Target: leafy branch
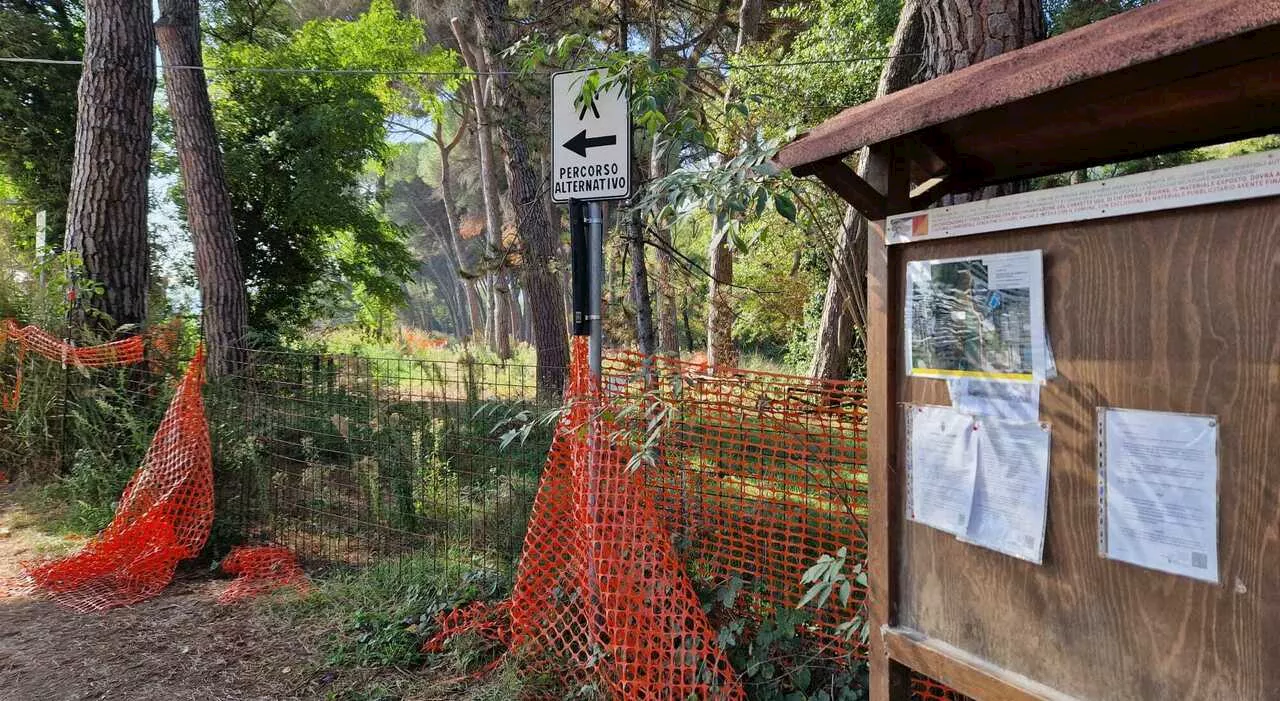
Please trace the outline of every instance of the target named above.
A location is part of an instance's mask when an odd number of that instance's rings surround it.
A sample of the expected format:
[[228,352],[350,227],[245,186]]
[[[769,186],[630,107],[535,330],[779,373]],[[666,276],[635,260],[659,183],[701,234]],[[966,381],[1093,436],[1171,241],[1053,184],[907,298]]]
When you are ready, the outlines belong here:
[[[795,608],[801,609],[812,604],[815,609],[822,609],[834,593],[841,607],[847,607],[851,598],[855,584],[865,590],[868,583],[863,561],[855,561],[850,569],[852,577],[843,572],[850,556],[847,547],[841,547],[835,555],[824,554],[801,576],[801,583],[810,586]],[[861,605],[853,618],[838,625],[835,632],[848,640],[856,635],[861,645],[867,644],[870,632],[865,609],[865,605]]]

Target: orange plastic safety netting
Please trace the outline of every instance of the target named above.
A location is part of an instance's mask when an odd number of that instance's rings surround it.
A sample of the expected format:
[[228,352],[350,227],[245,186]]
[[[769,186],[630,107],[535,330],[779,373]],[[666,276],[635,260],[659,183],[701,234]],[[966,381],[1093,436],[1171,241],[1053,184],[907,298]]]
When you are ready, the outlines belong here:
[[9,411],[16,410],[22,393],[23,373],[27,354],[31,353],[49,360],[67,365],[89,368],[118,367],[140,363],[144,359],[145,343],[143,337],[138,336],[103,344],[88,346],[77,346],[35,326],[19,326],[13,319],[6,319],[0,325],[0,350],[10,342],[16,345],[16,360],[12,384],[0,397],[0,408]]
[[280,589],[291,588],[300,593],[308,591],[310,587],[308,579],[291,551],[286,547],[261,545],[257,546],[240,546],[233,549],[221,563],[221,569],[224,573],[238,576],[218,597],[219,603],[228,604]]
[[967,697],[962,695],[943,684],[923,675],[916,673],[911,674],[911,691],[913,701],[972,701]]
[[[797,606],[808,588],[800,578],[822,555],[848,554],[844,574],[852,585],[849,600],[843,606],[832,597],[822,608],[809,608],[812,620],[805,633],[830,646],[833,657],[845,651],[866,655],[856,635],[850,641],[836,631],[841,624],[861,616],[866,594],[859,572],[866,555],[865,527],[868,514],[864,388],[861,382],[835,382],[738,369],[713,373],[702,365],[665,358],[647,359],[636,353],[616,353],[606,357],[604,373],[612,401],[635,405],[637,399],[671,413],[655,444],[657,457],[641,471],[675,540],[681,544],[688,567],[718,582],[737,577],[755,598],[751,605],[764,614]],[[647,370],[651,387],[642,382]]]
[[213,485],[211,445],[201,392],[204,379],[204,355],[199,349],[182,379],[141,466],[124,491],[111,524],[80,551],[68,557],[23,565],[32,589],[78,611],[102,610],[135,603],[157,595],[171,580],[178,563],[197,554],[207,540],[213,520]]
[[442,632],[426,644],[427,651],[440,651],[449,637],[464,630],[491,641],[509,640],[522,661],[551,659],[559,672],[599,678],[617,699],[737,699],[745,694],[697,597],[691,574],[702,586],[736,580],[751,613],[762,618],[783,607],[795,607],[806,590],[800,577],[822,555],[846,551],[852,597],[819,610],[804,631],[826,645],[831,656],[862,652],[858,643],[836,635],[836,626],[857,616],[865,596],[855,565],[865,557],[866,478],[863,439],[864,416],[861,384],[822,382],[743,370],[712,374],[702,365],[620,352],[607,357],[599,391],[589,383],[584,342],[576,342],[567,414],[561,418],[538,492],[512,599],[497,606],[475,605],[440,617]]
[[88,367],[105,367],[126,365],[142,362],[145,345],[143,336],[134,336],[114,342],[90,346],[77,346],[34,326],[19,327],[15,320],[4,320],[0,336],[0,342],[15,342],[24,350],[38,354],[50,360]]

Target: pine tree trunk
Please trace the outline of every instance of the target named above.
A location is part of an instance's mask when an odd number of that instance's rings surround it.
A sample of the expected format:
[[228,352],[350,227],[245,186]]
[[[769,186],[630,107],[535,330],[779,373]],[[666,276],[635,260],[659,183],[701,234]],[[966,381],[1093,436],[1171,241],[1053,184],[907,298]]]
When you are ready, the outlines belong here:
[[507,176],[519,226],[518,232],[524,244],[523,286],[529,301],[534,345],[537,355],[537,387],[540,396],[558,398],[563,395],[565,375],[569,359],[569,351],[562,292],[563,284],[556,270],[558,233],[553,230],[537,197],[538,182],[531,168],[524,138],[505,119],[501,128],[507,159]]
[[740,51],[749,43],[755,40],[759,31],[759,26],[763,16],[764,0],[742,0],[738,13],[739,27],[736,43],[736,50]]
[[492,302],[494,307],[493,348],[500,360],[509,360],[512,356],[512,324],[511,320],[512,296],[510,277],[511,273],[506,269],[504,264],[504,268],[494,273],[493,297]]
[[[931,0],[921,5],[924,28],[923,68],[925,76],[930,79],[1023,47],[1044,38],[1046,30],[1042,0]],[[1001,185],[990,186],[974,192],[949,195],[940,204],[947,205],[984,199],[1016,192],[1019,188],[1014,182]]]
[[[631,210],[626,213],[627,245],[627,255],[631,259],[630,292],[635,312],[637,346],[641,354],[648,356],[655,354],[654,327],[648,270],[642,224],[639,211]],[[631,28],[628,21],[628,0],[621,0],[619,40],[621,53],[629,52],[628,42]],[[633,183],[641,182],[637,159],[633,157],[628,165]],[[650,48],[650,57],[655,58],[660,47],[656,41]],[[645,143],[642,137],[640,143]]]
[[707,361],[712,367],[723,366],[732,367],[737,361],[737,355],[732,336],[733,328],[733,305],[731,291],[733,280],[733,253],[728,244],[727,230],[719,229],[713,233],[709,249],[709,268],[710,278],[708,290],[707,335]]
[[465,131],[465,127],[460,126],[452,141],[446,142],[443,135],[443,125],[437,124],[434,140],[438,148],[441,163],[440,186],[440,194],[446,216],[446,222],[449,230],[446,248],[461,280],[467,314],[467,328],[466,335],[471,336],[483,332],[485,327],[481,302],[474,273],[468,267],[463,254],[460,231],[460,224],[453,185],[451,153],[460,141]]
[[653,355],[655,351],[654,327],[646,257],[639,212],[633,210],[628,217],[628,249],[631,262],[631,296],[635,307],[638,350],[644,355]]
[[[671,251],[672,242],[670,232],[660,224],[654,226],[654,235],[657,243],[655,279],[657,290],[657,345],[661,353],[679,356],[680,346],[677,324],[678,306],[672,280],[673,258]],[[663,178],[667,173],[667,158],[661,144],[656,139],[650,154],[650,179]]]
[[[889,54],[897,57],[886,64],[876,95],[881,96],[1034,42],[1045,34],[1040,0],[906,0]],[[811,372],[814,377],[830,379],[847,378],[855,342],[862,336],[866,315],[866,239],[868,227],[864,218],[850,207],[843,222],[833,257]],[[866,176],[870,170],[887,167],[874,159],[864,150],[859,162],[859,173]],[[980,194],[990,197],[995,191]]]
[[149,280],[149,256],[147,218],[153,95],[156,83],[151,2],[147,0],[85,0],[85,46],[83,72],[79,83],[75,149],[67,219],[67,241],[69,248],[81,254],[87,276],[105,286],[104,294],[92,300],[93,307],[108,318],[94,321],[99,330],[110,332],[120,325],[140,325],[146,321]]
[[193,242],[196,269],[201,295],[209,374],[214,377],[234,373],[246,361],[244,346],[248,328],[248,305],[244,273],[237,249],[231,200],[216,132],[211,104],[203,71],[174,68],[168,66],[202,66],[197,0],[159,0],[160,17],[156,23],[156,38],[165,66],[165,89],[171,112],[181,175],[184,185],[187,220]]
[[[659,352],[679,357],[680,349],[677,324],[677,305],[671,277],[672,271],[671,237],[669,232],[660,222],[655,222],[653,228],[656,241],[655,276],[657,316],[656,323],[657,345]],[[656,63],[662,60],[664,51],[662,14],[663,0],[654,0],[651,7],[649,46],[649,58]],[[668,175],[668,153],[662,139],[651,139],[648,161],[649,179],[655,181]]]
[[497,69],[491,79],[497,101],[491,114],[502,116],[497,122],[504,150],[509,198],[514,210],[518,234],[524,246],[523,257],[524,288],[529,300],[538,365],[537,381],[539,396],[562,397],[568,358],[568,343],[561,281],[556,269],[560,233],[553,229],[540,195],[538,175],[528,150],[529,138],[520,117],[527,112],[518,90],[495,57],[509,46],[505,23],[508,16],[508,0],[474,0],[481,45],[490,69]]
[[843,379],[849,377],[854,344],[863,345],[866,322],[866,270],[867,220],[850,206],[846,210],[831,261],[831,266],[810,373],[814,377],[826,379]]
[[475,132],[481,175],[481,185],[486,225],[486,237],[490,250],[486,258],[493,258],[498,267],[491,275],[490,346],[501,360],[508,360],[511,356],[510,288],[502,262],[505,258],[499,186],[497,176],[492,128],[494,109],[493,100],[492,79],[483,48],[478,50],[472,47],[458,18],[453,18],[451,25],[466,65],[477,74],[471,81],[472,105],[475,118]]
[[1044,14],[1041,0],[923,0],[920,5],[924,28],[923,68],[927,80],[1034,43],[1045,36]]
[[[708,319],[707,323],[708,361],[712,366],[723,365],[728,367],[737,363],[737,354],[732,337],[734,316],[730,291],[733,281],[733,261],[734,251],[730,248],[726,228],[713,232],[709,253]],[[750,43],[756,41],[763,12],[763,0],[742,0],[738,14],[739,28],[734,53],[739,53]],[[725,95],[726,104],[737,98],[731,83]]]

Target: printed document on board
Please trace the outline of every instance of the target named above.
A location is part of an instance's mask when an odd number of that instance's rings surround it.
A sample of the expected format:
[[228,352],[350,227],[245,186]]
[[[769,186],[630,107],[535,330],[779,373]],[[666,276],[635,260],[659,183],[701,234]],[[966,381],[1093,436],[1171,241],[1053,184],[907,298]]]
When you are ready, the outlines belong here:
[[1099,547],[1103,556],[1152,569],[1218,583],[1218,429],[1216,417],[1160,412],[1102,408],[1099,418],[1099,488],[1100,510]]
[[957,409],[980,416],[1025,423],[1033,423],[1039,421],[1040,395],[1040,383],[995,382],[965,378],[956,378],[947,380],[952,406]]
[[978,420],[979,456],[973,502],[967,530],[962,540],[1037,564],[1042,564],[1046,525],[1050,445],[1050,430],[1046,424],[985,419]]
[[977,469],[978,445],[976,426],[973,417],[948,407],[934,406],[908,406],[910,419],[909,474],[910,479],[908,518],[955,535],[963,535],[968,529]]

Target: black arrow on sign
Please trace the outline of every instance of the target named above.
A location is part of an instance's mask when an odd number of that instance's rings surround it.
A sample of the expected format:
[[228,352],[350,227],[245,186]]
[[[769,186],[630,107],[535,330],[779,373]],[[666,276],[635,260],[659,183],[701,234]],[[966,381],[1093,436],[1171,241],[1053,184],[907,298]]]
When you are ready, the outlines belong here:
[[615,145],[617,141],[616,135],[612,135],[595,137],[587,137],[587,133],[585,129],[563,144],[564,147],[582,157],[585,157],[588,149],[595,147]]

